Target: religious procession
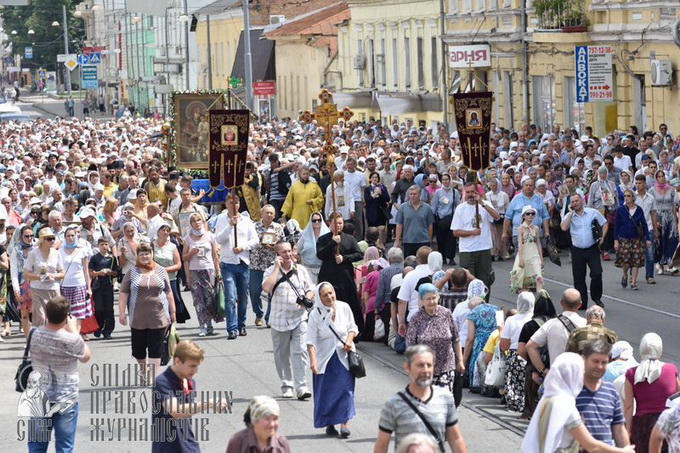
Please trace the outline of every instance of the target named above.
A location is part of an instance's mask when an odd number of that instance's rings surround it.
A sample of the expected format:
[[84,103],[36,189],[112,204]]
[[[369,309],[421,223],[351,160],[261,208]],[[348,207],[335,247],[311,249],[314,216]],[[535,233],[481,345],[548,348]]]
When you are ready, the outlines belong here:
[[[366,115],[360,99],[312,82],[297,90],[319,93],[292,114],[276,114],[289,109],[283,95],[252,91],[264,80],[245,70],[243,92],[235,75],[232,88],[168,89],[155,111],[140,102],[140,63],[136,62],[137,80],[109,100],[111,85],[100,84],[76,102],[69,77],[66,99],[29,92],[27,80],[9,84],[17,92],[14,102],[29,118],[0,119],[0,369],[6,406],[0,409],[3,444],[32,452],[225,452],[229,453],[364,452],[680,453],[680,337],[677,291],[680,274],[680,139],[675,112],[664,112],[663,122],[605,128],[592,110],[578,122],[512,121],[498,115],[499,95],[475,69],[480,49],[470,51],[434,122],[400,114]],[[311,18],[338,31],[351,8],[345,3],[305,12],[287,25],[305,36]],[[166,34],[203,25],[210,40],[210,14],[222,21],[223,4],[200,7]],[[257,60],[262,44],[251,38],[241,44],[238,65],[247,67],[252,45]],[[283,25],[253,34],[262,42],[292,33]],[[77,58],[83,66],[102,51],[94,47]],[[218,61],[217,47],[206,44],[208,62]],[[248,1],[237,7],[240,21],[248,21]],[[166,52],[163,65],[177,64]]]

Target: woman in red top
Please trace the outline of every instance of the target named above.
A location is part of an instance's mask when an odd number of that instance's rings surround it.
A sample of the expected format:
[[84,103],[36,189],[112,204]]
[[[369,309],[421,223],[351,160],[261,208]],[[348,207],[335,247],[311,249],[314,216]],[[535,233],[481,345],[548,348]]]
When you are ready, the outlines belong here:
[[[647,453],[649,449],[649,441],[651,432],[660,414],[664,411],[667,398],[680,390],[680,380],[678,376],[678,370],[674,364],[665,363],[660,360],[663,347],[662,339],[656,333],[648,333],[643,336],[640,346],[641,361],[639,365],[628,370],[625,375],[625,406],[624,410],[627,428],[631,435],[632,442],[635,446],[636,453]],[[637,407],[633,416],[633,401]]]

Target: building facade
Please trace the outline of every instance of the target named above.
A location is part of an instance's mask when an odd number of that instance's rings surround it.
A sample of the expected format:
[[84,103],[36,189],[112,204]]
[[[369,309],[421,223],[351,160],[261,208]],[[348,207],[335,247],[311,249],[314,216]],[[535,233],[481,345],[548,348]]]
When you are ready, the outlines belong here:
[[[494,92],[494,121],[502,127],[517,128],[526,123],[536,123],[546,132],[556,125],[584,130],[585,125],[591,125],[599,136],[615,130],[627,130],[630,125],[636,125],[641,131],[657,129],[660,122],[669,123],[670,130],[680,130],[680,115],[668,107],[678,103],[677,80],[673,79],[671,85],[658,85],[658,64],[651,61],[672,60],[676,66],[680,60],[680,48],[673,43],[671,31],[673,25],[679,18],[680,6],[663,1],[591,0],[450,0],[447,18],[447,31],[445,39],[450,51],[467,44],[489,44],[491,51],[491,62],[488,67],[475,69],[477,79]],[[614,98],[612,102],[577,102],[577,84],[575,46],[612,46],[612,75]],[[465,78],[466,71],[451,70],[450,83],[455,85],[457,77]]]
[[341,83],[337,90],[342,95],[335,98],[338,103],[352,107],[359,119],[380,118],[385,122],[404,122],[409,119],[415,124],[433,126],[442,121],[442,51],[439,2],[411,0],[353,0],[348,2],[352,19],[339,27],[339,42],[338,71],[342,74]]

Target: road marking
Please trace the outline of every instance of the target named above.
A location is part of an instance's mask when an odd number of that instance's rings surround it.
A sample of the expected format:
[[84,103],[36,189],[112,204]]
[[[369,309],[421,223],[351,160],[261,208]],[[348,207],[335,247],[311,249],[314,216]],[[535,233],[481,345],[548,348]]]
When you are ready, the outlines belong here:
[[[607,298],[620,303],[638,308],[644,310],[667,316],[677,319],[680,319],[680,315],[672,313],[651,307],[646,306],[608,295],[603,295],[603,298]],[[572,285],[548,278],[544,277],[543,280],[551,282],[569,288],[573,287]]]

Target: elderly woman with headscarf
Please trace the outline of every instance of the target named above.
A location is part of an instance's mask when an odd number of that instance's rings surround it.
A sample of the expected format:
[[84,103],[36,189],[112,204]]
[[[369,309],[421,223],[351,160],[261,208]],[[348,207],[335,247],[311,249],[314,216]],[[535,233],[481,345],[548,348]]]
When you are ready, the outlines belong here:
[[[429,346],[435,353],[436,358],[433,376],[433,384],[447,389],[455,395],[454,388],[455,372],[462,373],[465,368],[459,334],[450,311],[446,308],[439,305],[439,291],[432,283],[425,283],[419,287],[418,292],[420,303],[420,308],[410,321],[406,339],[407,347],[412,345],[421,344]],[[456,400],[456,405],[460,405],[460,400]]]
[[633,348],[628,341],[619,340],[612,347],[611,360],[607,366],[607,369],[603,377],[603,380],[609,382],[614,382],[619,376],[624,374],[630,368],[638,366],[638,362],[635,360]]
[[532,335],[547,321],[557,316],[556,310],[553,304],[549,294],[546,290],[538,291],[535,300],[532,318],[524,324],[519,335],[517,351],[518,355],[526,361],[527,365],[525,369],[524,384],[524,409],[521,418],[526,419],[530,419],[535,409],[539,399],[538,392],[539,387],[537,370],[533,366],[527,355],[526,346]]
[[619,206],[623,205],[625,200],[623,195],[626,190],[631,190],[635,191],[635,186],[632,172],[628,170],[622,170],[619,176],[620,183],[617,186],[617,191]]
[[517,412],[523,412],[524,406],[525,371],[527,360],[518,354],[519,339],[524,325],[532,320],[535,300],[533,293],[526,291],[520,293],[517,298],[517,314],[511,316],[506,319],[504,327],[501,333],[500,348],[504,352],[509,351],[508,364],[506,375],[505,395],[508,409]]
[[[625,376],[626,381],[624,389],[625,397],[624,413],[626,420],[626,425],[637,453],[647,453],[650,434],[659,416],[664,409],[667,398],[671,395],[680,391],[680,381],[677,367],[673,364],[661,361],[663,346],[662,338],[655,333],[647,333],[642,338],[640,345],[640,355],[641,361],[639,365],[626,371]],[[633,414],[633,406],[635,402],[635,414]]]
[[584,378],[584,362],[582,357],[574,353],[565,352],[556,358],[544,384],[544,394],[539,404],[523,439],[521,449],[522,453],[579,453],[579,447],[591,453],[631,453],[635,450],[631,446],[620,448],[613,447],[595,439],[588,431],[576,406],[576,396],[582,391]]
[[[484,299],[488,293],[488,290],[485,284],[479,279],[474,279],[468,284],[467,293],[467,299],[457,304],[453,311],[453,318],[459,333],[461,345],[464,349],[467,343],[468,333],[468,324],[467,320],[470,312],[469,303],[472,299],[477,298]],[[467,360],[465,363],[467,368],[468,365]]]
[[491,228],[492,236],[492,261],[501,261],[508,257],[508,252],[507,241],[502,241],[503,224],[505,213],[510,203],[510,199],[505,191],[501,191],[501,182],[497,179],[490,179],[489,184],[490,191],[487,194],[487,200],[491,203],[493,207],[501,216],[498,220],[494,220]]
[[282,435],[278,433],[280,409],[278,403],[272,398],[268,396],[255,396],[251,400],[244,415],[245,429],[234,434],[230,439],[227,448],[227,453],[291,453],[291,448],[287,439]]
[[307,226],[304,230],[296,246],[299,254],[302,260],[302,263],[308,271],[313,284],[317,285],[318,276],[321,265],[321,261],[317,256],[316,245],[319,237],[331,231],[323,220],[322,216],[320,212],[316,212],[310,216],[310,220]]
[[330,436],[338,436],[335,425],[341,424],[340,437],[347,438],[350,434],[348,423],[356,414],[354,399],[355,377],[350,373],[347,358],[348,351],[355,351],[354,340],[359,331],[355,322],[352,311],[347,303],[337,300],[333,286],[327,282],[322,282],[316,287],[315,304],[309,315],[307,335],[307,345],[313,378],[314,402],[314,428],[326,428],[326,434]]
[[[619,205],[618,192],[614,181],[608,179],[609,173],[605,166],[600,166],[597,171],[597,178],[590,186],[587,206],[598,210],[604,217],[608,219],[609,223],[613,224],[615,212]],[[611,249],[612,243],[613,229],[611,224],[608,234],[603,244],[603,260],[608,261],[610,260],[609,254],[607,250]]]
[[487,303],[481,298],[474,298],[468,303],[470,310],[467,321],[468,327],[467,343],[465,347],[464,358],[465,364],[469,358],[469,379],[470,391],[473,393],[479,393],[483,384],[484,378],[477,364],[477,358],[482,351],[489,337],[498,327],[496,313],[499,309],[497,306]]
[[656,225],[653,226],[659,231],[655,254],[655,258],[657,269],[660,275],[666,272],[671,275],[675,275],[679,272],[678,269],[672,266],[673,257],[679,243],[678,232],[678,218],[676,200],[676,190],[668,184],[664,170],[657,170],[655,174],[655,185],[649,190],[649,194],[653,196],[656,204]]

